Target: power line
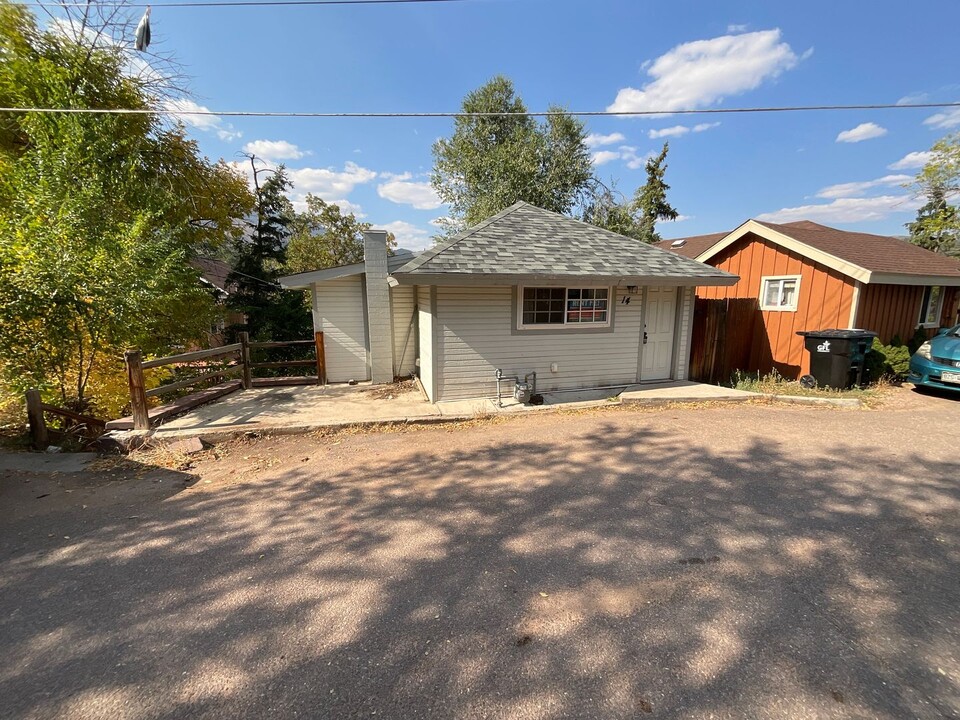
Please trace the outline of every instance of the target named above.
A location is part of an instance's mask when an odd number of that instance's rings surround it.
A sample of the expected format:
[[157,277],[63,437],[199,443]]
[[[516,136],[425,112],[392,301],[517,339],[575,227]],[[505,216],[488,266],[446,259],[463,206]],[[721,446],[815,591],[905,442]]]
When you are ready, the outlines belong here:
[[[0,113],[19,113],[114,115],[206,116],[227,117],[310,118],[452,118],[577,116],[582,117],[630,117],[676,115],[701,115],[831,111],[924,109],[960,108],[960,102],[944,102],[940,103],[913,103],[905,104],[889,103],[834,105],[781,106],[759,107],[618,111],[603,110],[593,111],[574,111],[556,110],[519,113],[515,112],[306,112],[284,111],[239,111],[189,110],[172,108],[154,109],[120,108],[78,108],[0,107]],[[401,0],[388,0],[395,3]]]
[[[156,9],[163,8],[206,7],[286,6],[366,5],[439,4],[465,2],[470,0],[221,0],[182,0],[178,2],[140,3],[98,3],[98,7],[107,8],[118,8],[122,7],[137,8],[151,7]],[[66,2],[15,2],[10,4],[26,7],[43,7],[88,8],[90,3]]]

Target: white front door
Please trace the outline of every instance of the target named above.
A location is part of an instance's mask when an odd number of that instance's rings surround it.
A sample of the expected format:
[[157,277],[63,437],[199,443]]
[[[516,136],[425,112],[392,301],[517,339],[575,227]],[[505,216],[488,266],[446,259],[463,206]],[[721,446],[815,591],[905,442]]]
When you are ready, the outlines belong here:
[[671,377],[677,304],[677,287],[651,287],[646,289],[645,330],[642,358],[641,381],[663,380]]

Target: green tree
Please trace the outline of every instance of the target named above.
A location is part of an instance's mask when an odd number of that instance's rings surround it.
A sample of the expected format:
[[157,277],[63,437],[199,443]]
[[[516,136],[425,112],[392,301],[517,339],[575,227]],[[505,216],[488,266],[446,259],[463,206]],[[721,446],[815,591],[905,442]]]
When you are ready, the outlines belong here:
[[[338,205],[325,202],[314,194],[307,194],[306,199],[306,210],[297,213],[291,226],[291,235],[287,249],[286,272],[294,273],[363,262],[363,232],[372,228],[371,224],[359,221],[353,213],[344,214]],[[388,249],[392,251],[397,246],[393,233],[387,234]]]
[[504,115],[459,117],[455,119],[453,136],[440,139],[433,145],[434,165],[431,182],[441,200],[450,206],[450,219],[446,230],[454,232],[479,222],[520,200],[560,213],[569,213],[587,197],[592,184],[592,164],[585,140],[586,133],[583,123],[555,107],[549,109],[560,114],[550,116],[542,124],[529,115],[523,101],[517,96],[512,81],[502,76],[498,76],[465,97],[461,109],[466,113],[512,113]]
[[[89,379],[105,356],[118,356],[125,346],[140,345],[146,352],[165,352],[172,346],[201,338],[213,311],[212,300],[187,262],[197,248],[217,246],[237,233],[237,219],[250,209],[252,199],[244,179],[222,163],[210,164],[184,135],[183,127],[163,125],[155,115],[107,115],[0,113],[0,354],[3,358],[0,381],[16,392],[33,385],[66,404],[86,408]],[[152,108],[156,100],[139,79],[129,73],[129,59],[119,44],[86,42],[89,37],[101,37],[92,30],[75,38],[55,29],[42,30],[23,8],[0,2],[0,104],[5,107]]]
[[[282,290],[278,282],[286,263],[286,247],[294,217],[293,207],[285,193],[292,187],[283,165],[274,170],[258,167],[254,156],[249,156],[253,170],[255,205],[249,235],[243,235],[236,240],[234,268],[227,279],[235,288],[228,301],[230,307],[244,314],[245,322],[232,330],[246,330],[255,338],[263,340],[286,340],[303,339],[310,331],[311,323],[303,292]],[[270,174],[264,182],[260,182],[260,174]]]
[[960,190],[960,134],[955,134],[942,139],[933,146],[931,158],[916,178],[915,185],[926,202],[919,210],[916,221],[906,224],[910,242],[935,252],[960,257],[960,214],[957,207],[949,202]]
[[667,167],[666,162],[669,146],[665,143],[660,153],[655,157],[649,159],[646,164],[647,179],[644,185],[638,188],[635,194],[632,210],[638,215],[637,222],[638,238],[647,243],[653,243],[662,240],[656,230],[656,221],[669,220],[676,220],[679,215],[677,211],[667,200],[666,192],[671,188],[664,180]]
[[625,236],[640,240],[644,238],[633,203],[617,191],[614,183],[608,188],[598,182],[596,191],[591,199],[585,206],[581,217],[583,221]]

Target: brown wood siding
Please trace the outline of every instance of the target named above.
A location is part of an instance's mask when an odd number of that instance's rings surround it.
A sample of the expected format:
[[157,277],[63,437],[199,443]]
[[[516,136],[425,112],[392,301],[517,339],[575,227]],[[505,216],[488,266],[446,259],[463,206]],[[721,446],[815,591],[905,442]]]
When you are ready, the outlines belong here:
[[698,298],[759,298],[763,276],[801,275],[797,311],[757,311],[762,322],[755,325],[763,330],[755,334],[749,370],[766,373],[775,368],[786,377],[795,378],[809,371],[809,357],[798,331],[848,327],[855,282],[840,273],[750,234],[710,260],[710,264],[739,276],[740,280],[731,287],[698,288]]
[[[887,345],[897,336],[903,343],[907,343],[916,331],[920,315],[924,286],[911,286],[878,284],[864,286],[861,296],[857,318],[857,326],[877,332],[882,342]],[[957,303],[960,298],[957,288],[945,288],[945,293],[940,322],[940,326],[951,326],[956,323]],[[930,337],[935,333],[935,329],[929,328],[925,332]]]

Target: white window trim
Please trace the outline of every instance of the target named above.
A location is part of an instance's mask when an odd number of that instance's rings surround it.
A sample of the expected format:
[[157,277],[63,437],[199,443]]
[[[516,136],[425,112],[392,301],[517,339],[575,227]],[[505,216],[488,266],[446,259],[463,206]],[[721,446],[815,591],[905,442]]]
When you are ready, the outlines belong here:
[[[942,315],[945,290],[943,286],[925,286],[921,296],[921,304],[917,327],[927,329],[939,327]],[[939,287],[940,289],[935,315],[935,320],[931,323],[922,321],[927,317],[927,313],[929,302],[924,302],[928,289],[932,290],[935,287]]]
[[[608,328],[611,324],[615,294],[615,288],[611,286],[599,285],[555,285],[537,284],[535,285],[520,285],[517,289],[517,309],[516,326],[518,330],[582,330],[596,328]],[[547,288],[564,290],[564,323],[524,324],[522,320],[523,316],[523,297],[525,288]],[[567,312],[566,304],[567,300],[567,292],[571,289],[604,289],[608,290],[607,301],[607,316],[605,322],[578,323],[570,323],[566,322]]]
[[[760,310],[768,312],[796,312],[797,310],[800,293],[802,275],[782,275],[780,276],[762,276],[760,280],[759,296]],[[768,281],[782,281],[784,280],[792,280],[796,281],[796,286],[794,294],[794,301],[792,305],[782,306],[769,306],[765,304],[766,292],[766,285]]]

